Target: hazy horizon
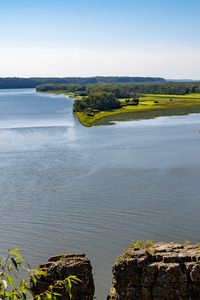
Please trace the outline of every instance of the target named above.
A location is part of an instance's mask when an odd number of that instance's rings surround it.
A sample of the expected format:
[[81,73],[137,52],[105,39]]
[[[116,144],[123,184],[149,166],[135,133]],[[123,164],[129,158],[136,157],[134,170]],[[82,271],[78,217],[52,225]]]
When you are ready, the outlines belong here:
[[198,31],[200,24],[198,13],[200,8],[200,2],[196,0],[171,1],[145,0],[141,1],[137,0],[97,1],[86,0],[72,1],[60,0],[58,4],[54,0],[34,1],[28,1],[20,0],[14,3],[7,1],[0,4],[1,45],[0,52],[0,77],[67,77],[74,76],[78,77],[103,76],[126,76],[163,77],[167,79],[186,79],[199,80],[200,58],[200,42],[198,38]]
[[157,76],[140,76],[134,75],[136,76],[128,75],[117,75],[113,74],[111,75],[101,75],[83,76],[46,76],[1,76],[0,78],[23,78],[27,79],[34,78],[54,78],[62,78],[60,79],[67,78],[87,78],[104,77],[120,77],[145,78],[161,78],[167,81],[186,82],[191,82],[189,81],[195,82],[193,81],[197,82],[200,81],[200,79],[182,78],[168,78]]

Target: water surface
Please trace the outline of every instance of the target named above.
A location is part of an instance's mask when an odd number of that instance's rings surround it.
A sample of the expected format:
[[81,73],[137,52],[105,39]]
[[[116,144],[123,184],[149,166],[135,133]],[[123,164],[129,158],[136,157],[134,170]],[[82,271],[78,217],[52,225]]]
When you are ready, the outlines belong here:
[[67,252],[84,252],[91,259],[94,271],[97,299],[105,299],[111,281],[111,268],[116,256],[134,240],[145,239],[168,241],[174,240],[179,241],[189,240],[193,242],[199,241],[200,225],[200,154],[200,115],[159,118],[152,120],[118,123],[114,126],[106,126],[87,128],[83,127],[73,118],[72,111],[73,100],[60,96],[36,94],[31,88],[24,90],[0,90],[0,227],[1,255],[9,248],[20,247],[28,261],[35,267],[52,255]]

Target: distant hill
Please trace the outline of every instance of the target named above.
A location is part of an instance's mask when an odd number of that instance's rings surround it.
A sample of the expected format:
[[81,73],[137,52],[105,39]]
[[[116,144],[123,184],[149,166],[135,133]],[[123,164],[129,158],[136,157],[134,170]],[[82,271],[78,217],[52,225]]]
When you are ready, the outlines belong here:
[[38,85],[43,84],[78,84],[82,85],[95,84],[108,84],[131,83],[164,83],[167,81],[163,78],[157,77],[143,77],[113,76],[97,76],[95,77],[71,77],[57,78],[52,77],[46,78],[41,77],[22,78],[14,77],[0,78],[0,89],[19,88],[34,88]]

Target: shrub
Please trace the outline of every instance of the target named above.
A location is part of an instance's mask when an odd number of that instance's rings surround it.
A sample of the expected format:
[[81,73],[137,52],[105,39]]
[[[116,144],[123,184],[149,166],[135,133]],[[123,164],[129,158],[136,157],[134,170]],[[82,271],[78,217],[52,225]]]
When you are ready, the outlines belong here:
[[[15,300],[19,299],[24,300],[28,299],[45,300],[52,300],[59,299],[60,296],[59,289],[65,289],[68,294],[70,299],[72,299],[72,295],[71,291],[72,283],[77,284],[80,280],[75,276],[70,276],[62,280],[58,280],[54,285],[49,287],[46,291],[39,295],[35,296],[33,294],[30,286],[32,284],[37,285],[37,277],[42,275],[45,276],[46,272],[39,270],[31,270],[29,264],[25,263],[23,258],[19,251],[21,249],[13,249],[8,251],[7,257],[0,258],[0,300]],[[25,274],[25,278],[20,279],[21,273]]]

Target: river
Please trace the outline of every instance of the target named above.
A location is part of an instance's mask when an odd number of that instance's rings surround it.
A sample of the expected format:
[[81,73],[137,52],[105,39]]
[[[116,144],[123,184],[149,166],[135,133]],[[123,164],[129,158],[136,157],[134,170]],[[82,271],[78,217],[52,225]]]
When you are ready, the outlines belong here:
[[40,263],[46,261],[50,256],[65,252],[86,253],[92,263],[95,282],[97,299],[104,300],[111,284],[111,267],[116,257],[134,240],[149,239],[165,241],[199,241],[200,231],[200,114],[186,116],[164,117],[151,120],[120,122],[113,126],[104,126],[88,128],[81,126],[72,114],[73,100],[60,95],[37,94],[34,89],[19,89],[17,90],[0,90],[0,239],[1,243],[0,254],[5,254],[7,248],[20,247],[26,259],[35,267]]

